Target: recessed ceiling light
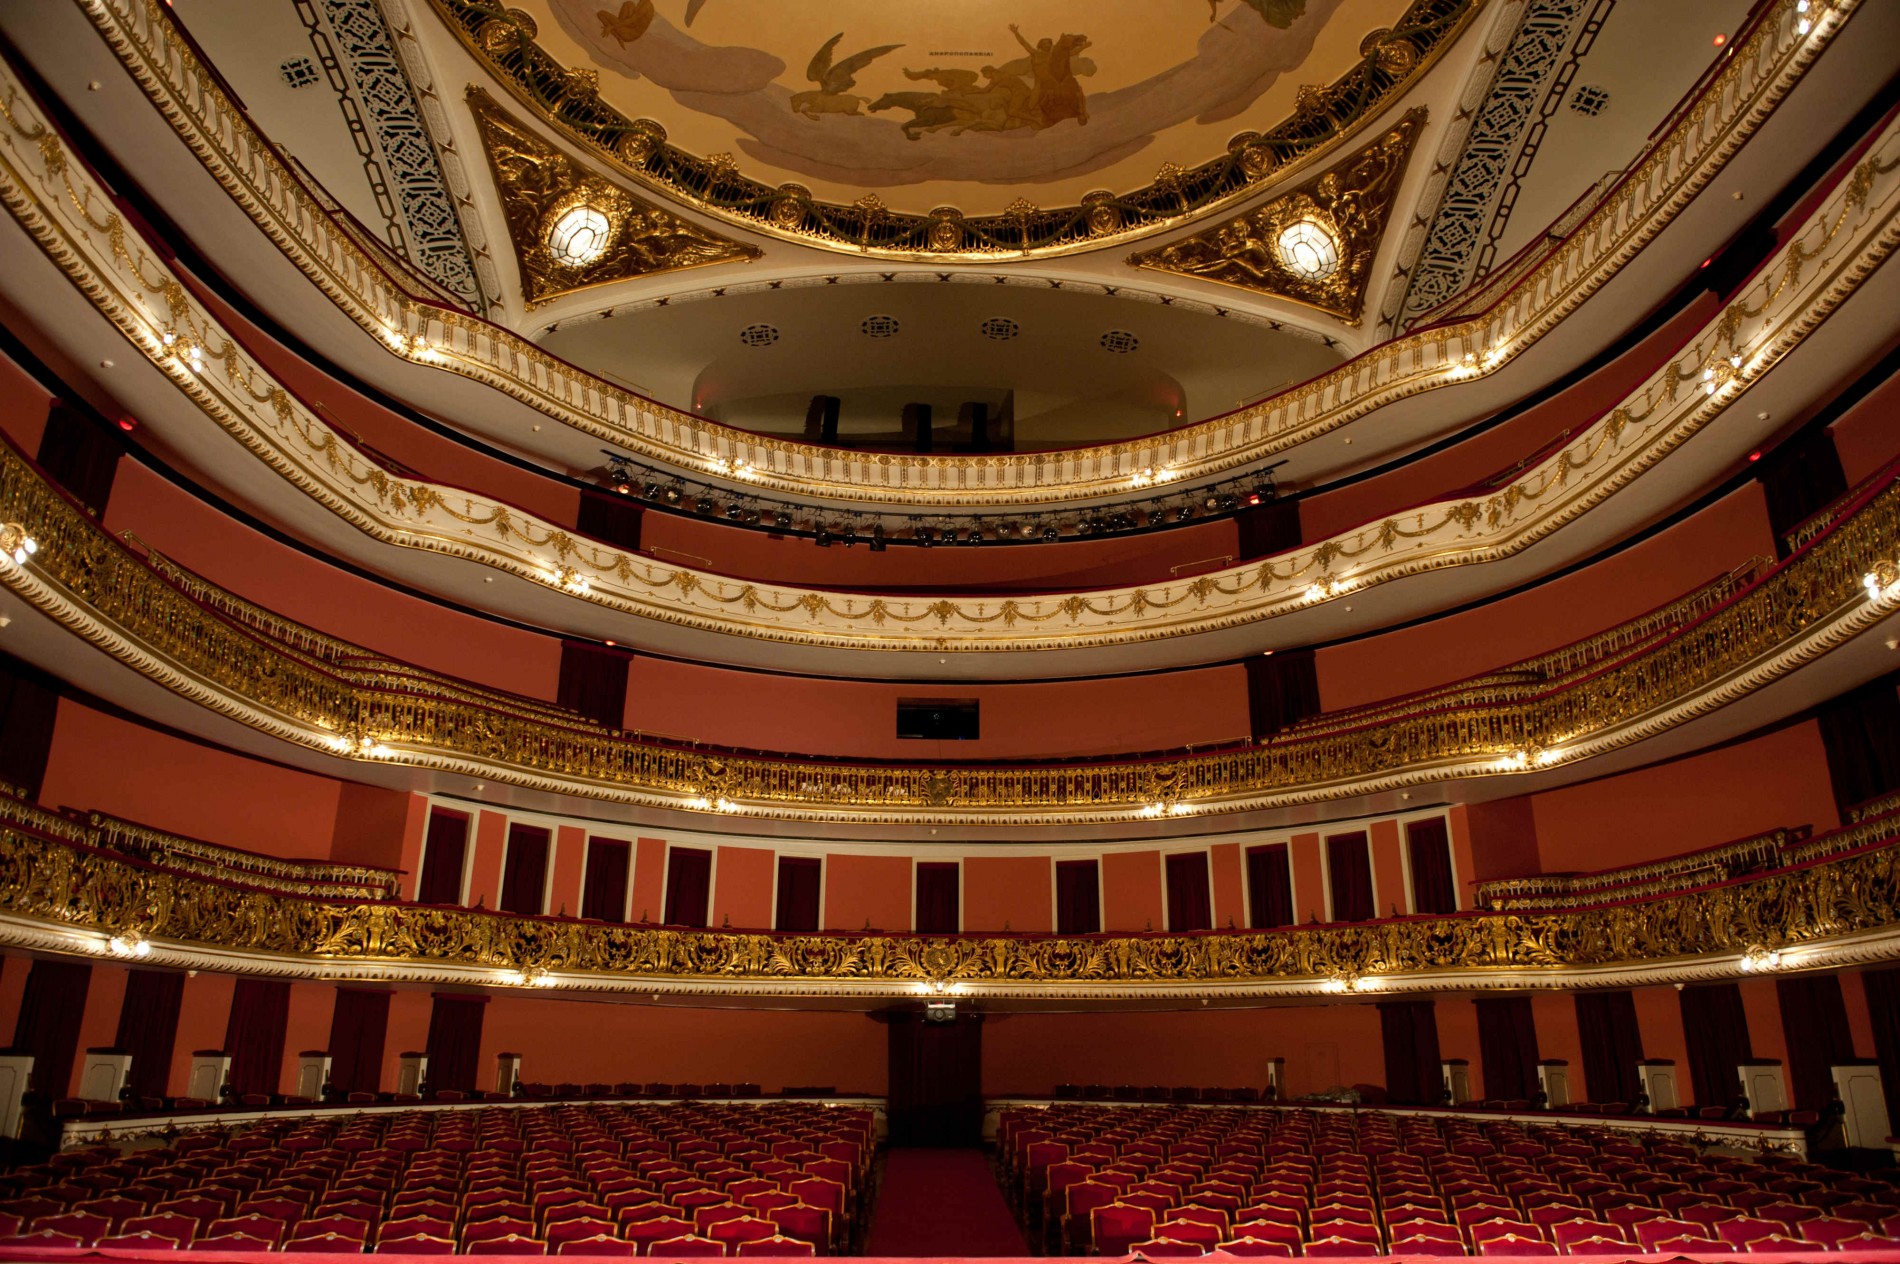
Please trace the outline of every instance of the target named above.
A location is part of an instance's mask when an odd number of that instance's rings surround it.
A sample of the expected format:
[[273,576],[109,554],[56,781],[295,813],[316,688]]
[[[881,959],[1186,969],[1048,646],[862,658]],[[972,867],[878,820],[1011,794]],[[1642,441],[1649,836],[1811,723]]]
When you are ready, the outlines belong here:
[[1139,338],[1131,331],[1115,329],[1104,332],[1099,339],[1102,348],[1114,354],[1127,354],[1137,349],[1139,345]]
[[593,206],[582,204],[565,212],[556,220],[547,237],[548,248],[556,264],[569,269],[579,269],[598,261],[607,251],[611,234],[611,224],[606,214]]
[[882,314],[867,316],[861,323],[861,331],[868,337],[879,339],[894,337],[901,329],[900,321],[893,316]]
[[[760,323],[745,326],[738,335],[743,345],[755,348],[763,348],[773,344],[779,339],[779,329],[769,324]],[[700,407],[696,402],[695,408]]]

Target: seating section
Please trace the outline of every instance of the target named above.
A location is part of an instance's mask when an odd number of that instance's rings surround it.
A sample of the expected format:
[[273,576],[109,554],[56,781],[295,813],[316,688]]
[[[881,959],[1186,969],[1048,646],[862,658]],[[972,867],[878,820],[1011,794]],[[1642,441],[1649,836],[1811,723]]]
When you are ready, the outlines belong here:
[[108,1147],[62,1154],[45,1164],[0,1176],[0,1250],[55,1246],[417,1253],[536,1251],[561,1254],[694,1256],[846,1254],[860,1238],[875,1145],[871,1112],[811,1103],[602,1105],[337,1113],[261,1121],[230,1134],[189,1133],[167,1148],[123,1153]]
[[1757,1159],[1703,1154],[1695,1145],[1656,1134],[1590,1127],[1529,1126],[1513,1121],[1377,1112],[1263,1108],[1126,1107],[1060,1102],[1048,1107],[1005,1111],[998,1135],[999,1173],[1031,1239],[1049,1253],[1166,1256],[1224,1253],[1256,1256],[1511,1255],[1900,1248],[1900,1187],[1769,1153]]

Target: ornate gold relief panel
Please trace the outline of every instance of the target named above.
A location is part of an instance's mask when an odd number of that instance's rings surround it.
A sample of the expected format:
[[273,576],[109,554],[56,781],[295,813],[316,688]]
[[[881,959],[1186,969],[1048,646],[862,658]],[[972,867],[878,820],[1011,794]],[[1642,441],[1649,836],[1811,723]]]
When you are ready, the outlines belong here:
[[754,260],[761,251],[710,232],[580,168],[503,111],[483,90],[471,87],[468,97],[502,206],[521,275],[524,298],[531,308],[578,290],[615,281],[712,264]]
[[1330,170],[1262,206],[1178,241],[1130,255],[1129,263],[1135,266],[1210,280],[1304,303],[1358,325],[1372,263],[1390,216],[1410,154],[1427,115],[1420,106],[1408,112],[1393,128]]

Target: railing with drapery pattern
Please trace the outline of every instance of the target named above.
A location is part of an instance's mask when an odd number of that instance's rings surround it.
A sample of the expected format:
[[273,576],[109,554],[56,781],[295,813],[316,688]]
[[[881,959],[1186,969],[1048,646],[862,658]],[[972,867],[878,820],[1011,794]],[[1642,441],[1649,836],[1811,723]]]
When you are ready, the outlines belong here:
[[1417,988],[1562,986],[1579,970],[1593,980],[1723,977],[1765,965],[1816,967],[1900,956],[1900,819],[1812,858],[1735,879],[1560,911],[1490,911],[1253,931],[1075,936],[1000,933],[947,936],[689,930],[308,895],[167,869],[109,848],[107,831],[88,826],[52,832],[16,804],[0,802],[0,943],[55,951],[133,954],[157,964],[207,962],[238,972],[319,972],[324,979],[394,978],[604,991],[619,989],[856,995],[940,992],[985,995],[1386,993]]
[[0,584],[168,687],[269,734],[340,756],[439,768],[625,802],[800,819],[992,822],[1122,821],[1315,800],[1456,776],[1532,771],[1616,747],[1709,711],[1878,624],[1900,608],[1900,463],[1799,552],[1708,612],[1587,672],[1507,702],[1421,710],[1315,734],[1286,733],[1246,747],[1143,760],[989,766],[893,764],[721,754],[638,739],[535,704],[506,707],[453,689],[417,688],[425,673],[358,673],[289,647],[317,638],[267,636],[207,603],[172,581],[102,528],[11,447],[0,444],[0,524],[40,546],[24,563],[0,556]]
[[178,33],[158,0],[93,0],[84,11],[165,118],[237,203],[342,311],[399,355],[495,388],[550,417],[647,458],[723,479],[743,470],[745,482],[796,494],[838,497],[848,502],[951,506],[1045,504],[1127,492],[1150,470],[1180,479],[1207,477],[1256,463],[1404,397],[1494,372],[1555,328],[1693,202],[1851,22],[1861,0],[1774,0],[1730,47],[1718,70],[1573,230],[1484,311],[1382,345],[1327,374],[1239,412],[1143,439],[1054,453],[934,456],[850,453],[735,430],[655,403],[569,365],[513,333],[416,295],[336,224]]
[[225,846],[156,829],[99,812],[91,812],[84,819],[97,833],[98,846],[147,861],[156,868],[249,885],[281,893],[340,899],[392,899],[398,897],[401,872],[378,867],[282,858]]
[[1567,908],[1681,890],[1720,881],[1781,864],[1787,848],[1807,837],[1806,829],[1776,829],[1755,836],[1648,863],[1585,873],[1547,874],[1482,882],[1476,888],[1474,898],[1478,907],[1496,911]]

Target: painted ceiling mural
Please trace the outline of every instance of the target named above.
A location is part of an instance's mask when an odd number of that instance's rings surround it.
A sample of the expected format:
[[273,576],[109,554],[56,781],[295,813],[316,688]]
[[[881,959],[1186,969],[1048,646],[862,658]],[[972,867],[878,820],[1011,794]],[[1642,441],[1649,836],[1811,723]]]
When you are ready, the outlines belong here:
[[424,0],[520,103],[645,187],[752,230],[829,249],[893,259],[1020,258],[1100,248],[1180,225],[1235,204],[1298,167],[1318,162],[1393,105],[1462,33],[1484,0],[1020,0],[1010,7],[977,0],[925,6],[869,0],[767,6],[762,0],[524,0]]

